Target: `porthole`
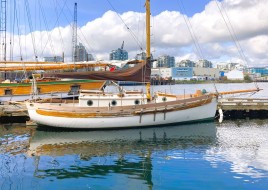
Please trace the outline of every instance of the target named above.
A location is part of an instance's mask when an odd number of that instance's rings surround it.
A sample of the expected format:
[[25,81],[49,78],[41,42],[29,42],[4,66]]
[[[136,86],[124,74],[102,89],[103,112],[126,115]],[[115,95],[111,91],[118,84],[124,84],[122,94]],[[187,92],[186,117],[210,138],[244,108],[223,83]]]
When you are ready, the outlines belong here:
[[165,97],[163,97],[162,100],[164,102],[168,99]]
[[116,106],[117,105],[117,101],[116,100],[112,100],[111,103],[112,106]]
[[134,102],[135,105],[139,105],[140,104],[140,100],[136,99]]
[[88,100],[87,103],[88,106],[92,106],[93,105],[93,101],[92,100]]

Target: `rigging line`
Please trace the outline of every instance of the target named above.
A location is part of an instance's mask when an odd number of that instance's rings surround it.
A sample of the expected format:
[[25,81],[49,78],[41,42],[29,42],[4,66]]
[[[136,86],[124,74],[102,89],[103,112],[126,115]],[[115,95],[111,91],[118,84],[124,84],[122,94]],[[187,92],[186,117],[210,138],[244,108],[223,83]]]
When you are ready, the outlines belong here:
[[35,58],[36,62],[38,62],[37,56],[37,52],[36,47],[34,35],[32,25],[31,15],[30,13],[28,0],[25,0],[25,9],[27,14],[30,31],[33,45]]
[[128,26],[122,18],[117,11],[113,6],[109,0],[106,0],[109,4],[111,7],[115,12],[120,19],[123,23],[127,29],[130,33],[136,43],[138,47],[142,50],[142,46],[137,37],[134,33]]
[[[19,21],[18,14],[19,16],[18,10],[20,10],[20,8],[17,9],[17,5],[15,0],[14,3],[14,26],[15,24],[15,18],[17,22],[16,21],[17,25],[18,39],[19,48],[20,56],[20,60],[23,61],[22,56],[22,45],[21,38],[21,34],[19,26]],[[20,78],[24,78],[22,77],[26,78],[27,76],[27,74],[24,62],[22,62],[24,67],[23,68],[23,72],[24,70],[23,74],[25,74]],[[15,33],[15,32],[16,31],[12,32]],[[19,4],[18,5],[19,7]]]
[[[86,49],[91,51],[88,51],[92,53],[92,54],[96,54],[93,47],[91,46],[84,34],[79,26],[77,26],[78,31],[81,32],[82,36],[86,43],[86,44],[89,48],[90,49]],[[71,9],[70,9],[68,5],[66,5],[67,8],[71,16],[73,13]],[[64,15],[65,17],[68,22],[72,22],[66,17],[65,13]],[[82,41],[83,41],[79,35],[77,37]],[[95,55],[95,59],[97,60],[97,58]],[[94,41],[90,42],[93,43],[93,42]],[[87,48],[86,46],[84,47]]]
[[50,33],[49,30],[48,25],[45,13],[44,12],[44,11],[41,1],[39,0],[39,4],[40,10],[42,14],[44,21],[45,26],[47,35],[48,35],[48,39],[46,44],[45,44],[44,48],[41,53],[43,55],[45,49],[48,42],[50,43],[50,48],[52,49],[52,53],[53,53],[55,57],[55,52],[54,47],[52,42],[52,38],[51,36],[52,30]]
[[[46,30],[48,31],[48,27],[46,18],[45,16],[43,7],[40,1],[41,0],[39,0],[39,4],[41,5],[39,5],[43,18],[44,16]],[[54,28],[56,27],[61,14],[63,13],[63,10],[66,5],[67,1],[68,0],[65,0],[64,5],[63,5],[59,14],[53,27]],[[51,35],[47,35],[50,37],[46,42],[44,45],[44,47],[42,51],[42,55],[48,43],[50,43],[50,45],[52,41],[51,39]],[[53,52],[55,53],[54,50]]]
[[[61,31],[59,23],[59,20],[60,14],[58,14],[57,3],[59,1],[55,0],[53,1],[55,5],[55,11],[57,15],[57,21],[56,21],[58,25],[58,27],[60,38],[62,45],[62,49],[64,52],[64,43]],[[66,3],[67,0],[64,2]],[[62,8],[61,11],[62,13]]]
[[[183,12],[182,13],[183,18],[186,24],[188,30],[194,43],[194,45],[196,49],[197,52],[196,52],[198,56],[202,59],[204,59],[204,57],[202,53],[201,49],[198,42],[197,43],[197,39],[194,32],[193,31],[192,26],[190,22],[186,16],[187,15],[183,14],[184,11],[184,13],[186,12],[182,2],[180,3],[182,4],[178,3],[178,4],[180,8]],[[180,2],[179,0],[178,2]]]
[[[235,32],[232,24],[225,8],[223,2],[222,4],[222,8],[228,21],[233,34],[236,41],[234,42],[237,43],[238,46],[240,51],[241,51],[242,57],[242,59],[243,57],[246,64],[247,62],[246,57],[240,44],[237,36]],[[218,8],[220,9],[219,5]],[[218,5],[218,2],[217,3]]]
[[[239,42],[238,38],[232,24],[230,19],[227,13],[226,9],[224,5],[224,3],[222,3],[222,8],[230,25],[230,27],[233,33],[235,39],[240,51],[241,51],[242,57],[247,65],[248,66],[247,60],[243,50],[240,43]],[[254,80],[255,87],[258,88],[259,88],[256,81]],[[218,2],[217,3],[218,5]],[[219,9],[219,6],[218,7]]]
[[[234,37],[228,24],[225,18],[219,5],[217,1],[218,0],[214,0],[219,10],[221,15],[228,30],[230,34],[232,39],[234,42],[239,54],[243,60],[243,57],[240,51],[239,52],[239,48]],[[246,60],[244,60],[245,62],[246,64]]]
[[[87,46],[89,47],[88,51],[95,54],[95,52],[93,48],[90,44],[82,31],[80,27],[78,27],[78,30],[81,34],[83,38],[86,42]],[[80,37],[80,35],[76,36],[82,41],[83,41]],[[85,48],[87,48],[86,46]]]
[[[201,47],[199,43],[198,44],[198,40],[195,33],[193,29],[193,27],[188,17],[187,18],[185,14],[183,14],[182,14],[186,24],[191,36],[198,54],[201,54],[199,55],[201,59],[205,60],[205,56],[204,55]],[[178,1],[181,2],[181,6],[180,7],[180,3],[178,3],[180,8],[185,13],[186,13],[186,10],[184,6],[183,1]],[[213,86],[216,92],[217,93],[218,93],[217,86],[216,88],[216,84],[217,83],[213,82]]]

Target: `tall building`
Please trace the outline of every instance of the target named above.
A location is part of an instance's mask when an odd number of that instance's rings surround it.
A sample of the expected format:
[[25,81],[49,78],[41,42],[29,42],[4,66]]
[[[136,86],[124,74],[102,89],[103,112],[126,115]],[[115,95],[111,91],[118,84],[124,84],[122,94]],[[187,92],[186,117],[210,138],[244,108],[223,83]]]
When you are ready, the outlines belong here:
[[197,64],[193,61],[189,60],[183,60],[179,62],[177,66],[180,67],[195,67],[196,65]]
[[75,62],[76,62],[88,61],[88,54],[85,47],[82,43],[79,43],[79,45],[76,45],[75,49],[74,58]]
[[163,56],[158,57],[157,62],[158,67],[166,67],[168,68],[175,67],[175,57],[167,55],[163,55]]
[[94,61],[94,58],[92,54],[87,54],[87,61]]
[[55,56],[53,57],[44,57],[44,61],[47,62],[63,62],[64,61],[62,56]]
[[142,53],[137,54],[135,57],[136,60],[146,60],[146,53],[144,52],[140,52]]
[[196,63],[196,67],[211,68],[213,67],[212,64],[213,63],[207,60],[203,59],[201,60],[200,60]]
[[121,48],[116,49],[118,50],[112,50],[109,56],[110,60],[127,60],[128,58],[128,52],[125,50]]

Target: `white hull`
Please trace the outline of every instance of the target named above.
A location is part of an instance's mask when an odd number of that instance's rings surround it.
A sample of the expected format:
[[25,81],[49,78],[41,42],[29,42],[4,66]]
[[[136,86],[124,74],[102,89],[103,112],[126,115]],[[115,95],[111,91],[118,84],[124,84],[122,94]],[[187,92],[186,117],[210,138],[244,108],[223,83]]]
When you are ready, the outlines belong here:
[[[216,112],[217,102],[215,98],[213,98],[212,101],[206,104],[191,108],[181,110],[177,110],[166,112],[162,112],[142,114],[136,115],[116,117],[106,117],[82,118],[78,117],[76,118],[51,116],[41,115],[36,112],[37,106],[30,106],[30,103],[27,103],[28,112],[31,119],[38,124],[56,127],[67,128],[81,128],[96,129],[119,128],[127,128],[138,127],[155,126],[178,123],[192,122],[214,118]],[[72,109],[71,107],[68,109]]]

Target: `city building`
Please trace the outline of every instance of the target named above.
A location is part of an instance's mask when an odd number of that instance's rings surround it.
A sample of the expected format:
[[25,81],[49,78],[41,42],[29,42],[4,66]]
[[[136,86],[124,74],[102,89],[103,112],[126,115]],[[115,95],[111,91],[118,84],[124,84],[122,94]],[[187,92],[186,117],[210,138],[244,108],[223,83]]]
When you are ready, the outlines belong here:
[[179,80],[191,80],[193,77],[193,67],[175,67],[171,68],[171,75],[172,79]]
[[189,60],[184,60],[180,61],[177,65],[179,67],[195,67],[196,65],[197,64],[193,61]]
[[231,70],[233,71],[229,71],[229,72],[224,74],[227,78],[229,80],[244,80],[244,75],[243,71],[237,70]]
[[198,67],[194,67],[193,70],[193,75],[195,79],[200,80],[211,80],[218,79],[220,78],[220,74],[221,74],[220,70],[216,68],[208,68]]
[[213,67],[212,62],[211,62],[207,60],[201,59],[203,60],[199,60],[196,64],[196,67],[211,68]]
[[246,69],[246,68],[243,64],[237,63],[218,63],[216,67],[222,71],[226,71],[237,70],[241,70],[241,71]]
[[52,57],[44,57],[44,61],[47,62],[64,62],[64,60],[62,56],[54,56]]
[[77,62],[88,61],[88,54],[85,47],[82,43],[79,43],[79,45],[76,45],[75,48],[74,57],[74,61]]
[[109,59],[112,60],[128,60],[128,52],[122,48],[124,48],[124,40],[120,49],[119,47],[117,50],[112,50],[109,55]]
[[158,57],[157,62],[158,67],[166,67],[168,68],[175,67],[175,57],[167,55],[163,55],[163,56]]
[[263,77],[264,76],[268,76],[268,68],[266,67],[253,67],[249,68],[249,73],[252,74],[259,74]]
[[92,54],[87,54],[87,61],[94,61],[95,60]]
[[136,60],[146,60],[146,53],[144,52],[140,52],[142,53],[137,54],[135,57]]

